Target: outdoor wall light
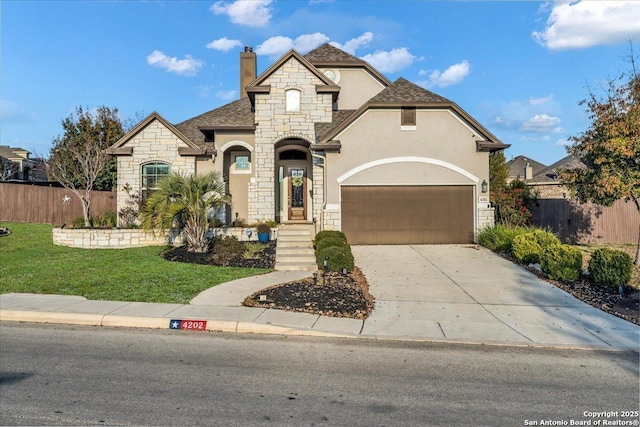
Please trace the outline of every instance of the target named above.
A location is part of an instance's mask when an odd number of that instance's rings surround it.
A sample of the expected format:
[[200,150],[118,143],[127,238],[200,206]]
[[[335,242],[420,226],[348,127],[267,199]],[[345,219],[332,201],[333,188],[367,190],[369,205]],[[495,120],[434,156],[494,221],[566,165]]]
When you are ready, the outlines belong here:
[[488,184],[484,178],[481,184],[481,189],[482,193],[487,193],[488,189]]

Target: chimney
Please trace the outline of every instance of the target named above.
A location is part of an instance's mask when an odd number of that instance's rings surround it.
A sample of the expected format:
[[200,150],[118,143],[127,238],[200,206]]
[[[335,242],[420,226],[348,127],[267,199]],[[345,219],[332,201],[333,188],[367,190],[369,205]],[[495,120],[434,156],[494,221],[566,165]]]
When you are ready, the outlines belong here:
[[245,89],[256,77],[257,71],[257,66],[256,55],[251,46],[245,46],[244,52],[240,53],[240,97],[244,98],[248,96]]
[[527,162],[525,168],[525,172],[524,177],[525,175],[525,180],[528,180],[533,178],[533,170],[530,164],[530,163]]

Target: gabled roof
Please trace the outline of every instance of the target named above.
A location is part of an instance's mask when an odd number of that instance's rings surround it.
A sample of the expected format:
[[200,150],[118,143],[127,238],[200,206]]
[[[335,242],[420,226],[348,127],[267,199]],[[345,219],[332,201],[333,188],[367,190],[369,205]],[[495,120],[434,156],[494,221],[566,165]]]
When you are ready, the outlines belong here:
[[514,178],[519,177],[524,180],[525,176],[524,175],[526,165],[529,164],[532,169],[532,175],[534,177],[547,167],[547,166],[534,160],[524,156],[520,155],[508,161],[506,164],[509,168],[509,177]]
[[337,98],[340,88],[312,64],[295,50],[291,49],[246,87],[246,90],[252,103],[254,102],[256,93],[269,93],[270,86],[261,84],[284,64],[292,58],[294,58],[298,61],[321,81],[323,84],[316,86],[317,93],[332,93],[334,102]]
[[571,155],[568,155],[562,159],[543,169],[537,173],[534,172],[533,178],[530,180],[536,182],[550,182],[558,180],[559,171],[563,169],[585,168],[586,166],[582,162]]
[[382,82],[386,87],[392,83],[387,78],[365,61],[354,56],[342,50],[327,43],[326,43],[307,53],[304,57],[316,67],[329,68],[363,68]]
[[18,147],[13,147],[2,145],[0,145],[0,156],[6,158],[10,160],[16,160],[20,161],[25,160],[29,160],[28,157],[29,151]]
[[158,113],[154,111],[120,139],[107,150],[108,153],[114,155],[131,155],[132,151],[129,147],[124,147],[125,144],[155,120],[157,120],[166,127],[192,150],[181,150],[181,154],[187,155],[204,154],[206,152],[191,141],[174,126]]
[[478,131],[485,139],[477,141],[477,149],[481,151],[494,151],[508,148],[510,144],[504,144],[457,105],[449,100],[425,89],[403,78],[399,78],[389,86],[373,97],[357,110],[351,114],[343,121],[329,130],[318,140],[319,144],[329,143],[332,139],[359,117],[370,109],[412,107],[424,109],[450,109],[469,125]]
[[337,111],[333,111],[332,118],[332,122],[328,123],[319,122],[315,124],[315,128],[316,140],[318,141],[322,139],[324,135],[325,135],[347,120],[350,116],[356,112],[356,110],[339,110]]
[[243,98],[184,121],[175,125],[176,128],[201,148],[210,148],[210,144],[205,143],[202,130],[217,130],[226,129],[249,130],[255,129],[255,115],[252,111],[250,102],[248,98]]

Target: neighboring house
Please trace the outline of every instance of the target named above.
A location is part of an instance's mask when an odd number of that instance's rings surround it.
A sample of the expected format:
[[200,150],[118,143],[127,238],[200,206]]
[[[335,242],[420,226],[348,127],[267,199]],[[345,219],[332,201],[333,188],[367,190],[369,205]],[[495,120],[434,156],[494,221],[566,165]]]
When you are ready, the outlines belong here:
[[0,145],[0,160],[2,163],[0,166],[0,181],[7,181],[11,180],[20,181],[29,181],[42,180],[38,170],[36,159],[29,159],[30,152],[22,148]]
[[545,169],[545,165],[529,158],[520,155],[510,160],[506,163],[509,169],[509,174],[507,178],[507,184],[516,179],[526,181],[531,179]]
[[174,125],[154,111],[109,149],[118,159],[118,210],[125,206],[127,196],[124,187],[144,193],[153,189],[155,183],[170,171],[182,173],[203,173],[216,170],[225,181],[233,202],[219,218],[229,225],[237,221],[249,223],[265,220],[314,223],[316,230],[331,229],[344,231],[352,244],[469,243],[480,228],[493,223],[493,210],[488,203],[489,153],[508,147],[453,102],[401,78],[393,83],[366,62],[326,43],[303,56],[292,49],[257,77],[256,56],[250,47],[240,54],[240,79],[241,99]]
[[508,182],[517,179],[523,180],[534,192],[539,199],[565,199],[570,197],[568,190],[559,177],[560,170],[584,167],[584,164],[572,156],[569,155],[549,166],[547,166],[529,158],[522,156],[518,156],[508,162],[509,172]]

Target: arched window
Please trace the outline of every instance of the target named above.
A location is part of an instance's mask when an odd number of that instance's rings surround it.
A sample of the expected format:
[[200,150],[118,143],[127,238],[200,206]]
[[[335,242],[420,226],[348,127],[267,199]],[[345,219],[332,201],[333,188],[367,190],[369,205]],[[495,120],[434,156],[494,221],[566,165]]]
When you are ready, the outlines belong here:
[[286,108],[286,112],[299,112],[300,108],[301,92],[295,89],[285,90]]
[[142,184],[141,188],[144,196],[148,196],[149,192],[155,188],[157,188],[157,184],[160,180],[168,175],[170,169],[170,165],[165,163],[159,162],[155,162],[153,163],[149,163],[142,165]]

